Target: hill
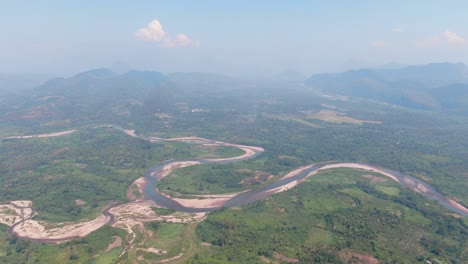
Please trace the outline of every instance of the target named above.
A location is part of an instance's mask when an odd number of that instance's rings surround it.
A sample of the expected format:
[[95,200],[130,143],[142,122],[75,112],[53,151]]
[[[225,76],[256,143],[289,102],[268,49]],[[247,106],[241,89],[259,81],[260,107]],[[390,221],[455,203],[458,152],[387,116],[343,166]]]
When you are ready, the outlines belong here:
[[343,95],[377,100],[397,105],[414,108],[423,109],[448,110],[458,112],[468,112],[468,104],[465,98],[468,93],[468,69],[466,65],[459,63],[455,64],[449,63],[433,63],[428,65],[412,66],[396,69],[367,69],[353,70],[342,73],[334,74],[321,74],[313,75],[305,81],[305,84],[312,89],[319,92]]

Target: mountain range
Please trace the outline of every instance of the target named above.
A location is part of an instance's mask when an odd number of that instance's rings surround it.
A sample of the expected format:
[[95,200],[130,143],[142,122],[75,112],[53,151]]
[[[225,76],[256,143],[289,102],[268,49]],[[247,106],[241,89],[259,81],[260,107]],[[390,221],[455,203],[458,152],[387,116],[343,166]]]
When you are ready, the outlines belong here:
[[302,87],[297,73],[288,73],[286,79],[291,80],[288,76],[293,75],[297,82],[292,86],[281,85],[283,81],[270,81],[266,84],[252,83],[234,78],[212,73],[180,73],[164,74],[154,71],[128,71],[124,73],[118,73],[106,68],[96,69],[80,73],[72,77],[52,79],[36,87],[15,95],[14,105],[9,105],[0,98],[0,120],[37,119],[43,117],[81,118],[98,115],[129,116],[133,113],[143,113],[152,114],[160,112],[169,112],[184,105],[184,110],[189,105],[197,106],[202,102],[216,100],[213,94],[228,94],[235,90],[245,90],[247,96],[255,89],[265,92],[284,89],[299,92],[309,90],[321,95],[326,94],[368,99],[411,108],[453,112],[463,114],[468,113],[468,67],[460,63],[433,63],[425,65],[352,70],[341,73],[316,74],[306,79]]
[[347,71],[342,73],[326,74],[319,74],[313,75],[306,80],[305,84],[308,88],[321,93],[333,94],[364,98],[376,100],[407,107],[422,109],[426,109],[447,110],[459,112],[466,112],[468,109],[468,67],[461,63],[433,63],[428,65],[411,66],[395,69],[364,69]]

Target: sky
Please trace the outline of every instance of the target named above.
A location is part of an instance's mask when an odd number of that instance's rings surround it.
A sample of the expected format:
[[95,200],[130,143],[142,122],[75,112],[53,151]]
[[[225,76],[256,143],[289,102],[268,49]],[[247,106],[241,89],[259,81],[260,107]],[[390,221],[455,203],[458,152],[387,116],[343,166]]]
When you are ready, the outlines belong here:
[[40,73],[68,75],[94,68],[109,67],[114,64],[127,65],[134,69],[160,71],[164,73],[185,71],[204,72],[216,72],[231,75],[270,75],[293,69],[307,75],[315,73],[344,71],[352,68],[377,67],[388,63],[419,64],[434,62],[468,62],[468,1],[395,0],[391,1],[312,1],[241,1],[117,1],[89,1],[41,1],[3,0],[0,6],[0,73]]

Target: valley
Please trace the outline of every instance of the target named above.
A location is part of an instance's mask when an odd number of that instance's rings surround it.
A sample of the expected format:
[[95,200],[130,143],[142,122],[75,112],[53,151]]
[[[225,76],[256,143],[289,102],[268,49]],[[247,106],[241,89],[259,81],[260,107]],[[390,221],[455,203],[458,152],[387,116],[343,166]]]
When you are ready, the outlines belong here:
[[0,264],[439,264],[468,264],[468,30],[467,1],[227,1],[82,1],[3,1],[0,10],[0,184]]
[[[252,91],[244,83],[233,89],[229,83],[204,86],[206,91],[192,88],[197,82],[174,84],[157,75],[161,83],[148,85],[157,91],[160,84],[166,90],[157,96],[157,102],[144,100],[145,89],[124,93],[109,101],[95,97],[89,101],[89,90],[74,90],[73,95],[44,88],[28,102],[30,112],[21,114],[16,101],[4,106],[3,114],[9,119],[0,126],[1,143],[0,164],[1,179],[0,206],[2,260],[29,263],[25,258],[42,262],[54,263],[51,258],[60,259],[61,263],[251,263],[264,262],[293,263],[328,262],[345,263],[353,259],[384,262],[396,259],[405,262],[435,260],[454,262],[464,258],[468,252],[465,246],[467,217],[466,176],[466,117],[457,113],[384,104],[363,98],[347,98],[323,96],[290,84],[290,89],[271,88],[266,94],[262,82]],[[98,70],[100,76],[93,72],[78,75],[80,86],[85,79],[93,88],[96,77],[101,83],[121,81],[128,77]],[[70,88],[77,77],[66,80]],[[155,103],[165,108],[154,108]]]

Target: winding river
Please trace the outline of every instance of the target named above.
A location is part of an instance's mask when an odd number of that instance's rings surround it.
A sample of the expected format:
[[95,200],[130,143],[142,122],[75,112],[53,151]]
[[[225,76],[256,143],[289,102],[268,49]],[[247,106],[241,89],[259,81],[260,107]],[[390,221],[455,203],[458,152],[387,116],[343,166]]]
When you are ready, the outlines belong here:
[[[145,172],[144,176],[147,182],[143,190],[144,198],[153,200],[161,206],[179,211],[188,212],[208,212],[225,207],[231,207],[244,205],[256,201],[261,200],[275,193],[278,188],[285,186],[295,181],[302,181],[307,177],[319,171],[323,170],[341,168],[350,168],[374,171],[380,173],[417,192],[448,209],[463,216],[468,216],[468,209],[462,205],[443,195],[432,187],[431,185],[415,177],[382,167],[365,164],[355,163],[341,163],[331,161],[308,165],[305,169],[299,171],[290,177],[284,178],[265,186],[254,189],[238,194],[226,201],[221,206],[205,208],[193,207],[188,207],[161,193],[157,188],[157,182],[163,177],[168,174],[165,168],[169,167],[173,164],[189,162],[199,164],[228,163],[251,159],[257,156],[263,152],[263,148],[228,143],[200,138],[183,138],[165,139],[161,138],[140,136],[133,133],[132,136],[145,140],[156,141],[175,141],[193,144],[223,146],[237,147],[245,151],[246,148],[251,149],[250,155],[244,155],[227,159],[198,159],[176,160],[165,161],[150,168]],[[115,127],[120,130],[127,131],[119,127]]]
[[[142,189],[144,200],[151,200],[163,207],[173,209],[177,211],[190,213],[209,212],[221,208],[239,206],[263,199],[275,193],[285,191],[300,183],[306,178],[324,170],[344,168],[360,169],[379,173],[419,193],[429,199],[452,211],[465,217],[468,217],[468,209],[462,205],[438,192],[429,184],[415,177],[385,168],[372,165],[356,163],[342,163],[331,161],[307,165],[293,171],[277,181],[268,185],[226,197],[213,206],[199,206],[196,202],[183,205],[180,199],[174,198],[160,192],[157,188],[157,184],[160,179],[168,175],[174,170],[178,168],[201,164],[226,163],[236,162],[254,158],[262,153],[264,149],[260,147],[241,145],[206,139],[197,137],[166,138],[150,137],[136,134],[134,130],[127,130],[117,125],[106,125],[97,127],[111,127],[134,137],[152,142],[168,141],[210,146],[228,146],[238,148],[246,152],[242,155],[229,158],[207,159],[168,160],[151,167],[143,174],[146,183]],[[76,129],[62,132],[29,136],[20,136],[0,138],[0,140],[7,139],[19,139],[49,137],[60,136],[76,132]],[[78,236],[68,236],[57,238],[45,237],[39,238],[20,236],[21,237],[46,243],[57,243],[80,237]],[[101,213],[108,219],[101,224],[114,224],[115,218],[111,209],[124,204],[120,203],[108,207]],[[10,233],[16,233],[15,229],[34,216],[36,212],[32,211],[30,215],[15,223],[11,226]],[[13,205],[18,210],[18,206],[8,203],[1,203]],[[199,201],[198,197],[190,201]]]
[[[145,199],[151,199],[161,206],[179,211],[188,212],[208,212],[225,207],[231,207],[244,205],[256,201],[261,200],[275,193],[273,190],[297,180],[303,180],[312,173],[325,169],[348,168],[364,169],[373,168],[372,171],[383,171],[395,177],[399,183],[416,191],[429,199],[438,203],[448,209],[463,216],[468,216],[468,209],[438,192],[429,184],[417,178],[388,169],[365,164],[351,163],[323,162],[312,166],[298,173],[292,177],[284,179],[278,181],[262,187],[238,194],[227,201],[221,206],[208,208],[188,207],[184,206],[173,199],[163,194],[155,187],[161,178],[161,172],[164,167],[173,163],[182,161],[170,161],[164,162],[153,167],[146,171],[144,176],[148,180],[143,190]],[[184,160],[181,162],[188,161],[198,161],[202,164],[217,163],[216,161],[196,160]],[[335,165],[331,168],[327,168],[327,165]]]

